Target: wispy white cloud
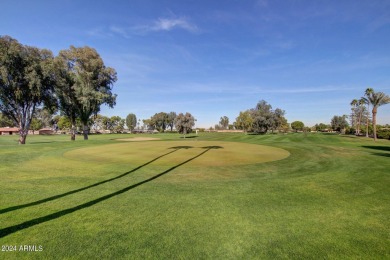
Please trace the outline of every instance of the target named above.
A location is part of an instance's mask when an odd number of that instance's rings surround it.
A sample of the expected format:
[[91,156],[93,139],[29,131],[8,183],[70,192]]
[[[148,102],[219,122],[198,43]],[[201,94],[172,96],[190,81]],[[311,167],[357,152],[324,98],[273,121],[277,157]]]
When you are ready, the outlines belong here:
[[199,32],[199,28],[194,24],[190,22],[187,18],[183,17],[178,17],[180,18],[160,18],[156,21],[155,21],[153,25],[148,28],[152,31],[170,31],[176,29],[183,29],[189,32],[194,33]]
[[175,17],[173,18],[159,18],[146,24],[140,24],[133,26],[125,27],[121,26],[113,25],[107,28],[95,28],[88,31],[87,34],[94,37],[105,37],[120,36],[127,39],[131,38],[131,35],[146,35],[150,33],[155,32],[163,31],[167,32],[179,29],[192,33],[198,33],[201,31],[197,25],[190,21],[190,19],[186,17]]

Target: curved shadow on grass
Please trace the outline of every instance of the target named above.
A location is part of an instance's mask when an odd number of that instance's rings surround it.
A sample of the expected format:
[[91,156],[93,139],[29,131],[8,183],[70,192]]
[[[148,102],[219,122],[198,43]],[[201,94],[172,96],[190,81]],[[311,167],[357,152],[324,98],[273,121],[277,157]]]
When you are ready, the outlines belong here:
[[390,151],[390,146],[362,146],[363,148],[367,148],[377,150],[386,151]]
[[190,136],[184,136],[186,137],[182,136],[179,138],[183,139],[187,139],[198,138],[198,136],[194,135]]
[[178,147],[173,147],[168,149],[174,149],[174,150],[159,156],[148,162],[118,176],[102,181],[93,184],[88,186],[70,191],[50,197],[36,201],[20,205],[8,207],[0,210],[0,214],[2,214],[16,210],[41,204],[47,202],[51,201],[83,191],[103,184],[119,179],[132,173],[154,162],[159,159],[175,152],[181,149],[188,149],[193,147],[187,146],[176,146]]
[[[85,203],[78,205],[74,207],[63,210],[41,217],[30,220],[16,225],[0,229],[0,238],[7,236],[21,230],[23,230],[39,224],[47,222],[61,217],[83,209],[87,208],[104,201],[126,192],[156,179],[193,160],[203,155],[207,152],[212,149],[219,149],[212,146],[209,148],[205,148],[205,150],[199,154],[177,165],[172,167],[167,170],[141,182],[134,184],[120,190]],[[171,152],[178,151],[174,150]],[[166,155],[162,155],[161,157]],[[134,170],[130,171],[133,172]]]
[[390,157],[390,153],[372,153],[373,155],[386,157]]
[[209,149],[207,150],[214,149],[223,149],[223,147],[221,146],[206,146],[204,147],[200,147],[203,149]]
[[176,149],[174,150],[178,149],[176,150],[181,149],[190,149],[194,147],[191,146],[174,146],[176,147],[171,147],[167,149]]

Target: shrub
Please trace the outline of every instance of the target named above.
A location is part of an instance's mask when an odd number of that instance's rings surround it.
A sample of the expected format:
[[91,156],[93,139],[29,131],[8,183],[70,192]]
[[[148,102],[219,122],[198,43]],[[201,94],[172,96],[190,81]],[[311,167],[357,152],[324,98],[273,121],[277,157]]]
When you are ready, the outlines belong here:
[[381,129],[377,131],[377,138],[386,139],[390,140],[390,129]]

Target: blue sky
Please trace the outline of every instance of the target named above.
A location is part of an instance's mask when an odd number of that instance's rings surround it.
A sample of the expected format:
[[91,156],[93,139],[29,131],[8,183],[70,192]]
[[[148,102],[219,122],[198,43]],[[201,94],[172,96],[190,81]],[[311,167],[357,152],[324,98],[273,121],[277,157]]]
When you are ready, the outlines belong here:
[[[284,109],[289,122],[299,120],[310,126],[316,123],[329,123],[333,115],[349,114],[351,100],[362,96],[367,87],[390,94],[390,0],[361,0],[357,1],[265,0],[188,1],[184,0],[81,1],[73,0],[51,1],[30,1],[6,0],[1,3],[0,35],[9,35],[24,44],[51,49],[55,53],[72,45],[79,47],[87,45],[96,49],[102,57],[106,65],[115,68],[118,74],[118,80],[114,86],[114,92],[118,95],[116,108],[102,107],[102,114],[125,117],[129,113],[135,113],[139,119],[146,119],[158,112],[190,112],[197,118],[197,127],[210,127],[218,123],[221,116],[228,116],[232,123],[241,111],[254,107],[259,100],[264,99],[274,107]],[[379,108],[378,123],[390,123],[390,104]]]

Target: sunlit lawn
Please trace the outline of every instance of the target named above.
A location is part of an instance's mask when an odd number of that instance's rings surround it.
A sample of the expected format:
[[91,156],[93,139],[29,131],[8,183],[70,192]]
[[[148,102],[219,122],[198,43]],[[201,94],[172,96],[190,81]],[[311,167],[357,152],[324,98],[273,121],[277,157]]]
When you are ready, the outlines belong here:
[[[162,140],[137,142],[118,141],[113,139],[146,136],[142,135],[92,135],[87,142],[80,137],[73,143],[68,136],[28,136],[26,146],[17,145],[17,136],[0,136],[0,244],[9,251],[16,247],[16,251],[0,252],[0,259],[56,259],[60,258],[75,259],[183,258],[188,259],[208,258],[215,259],[285,258],[390,259],[390,142],[386,140],[373,141],[369,139],[346,136],[318,134],[257,135],[202,133],[184,140],[175,134],[148,135]],[[22,252],[19,246],[29,245],[38,252]]]

